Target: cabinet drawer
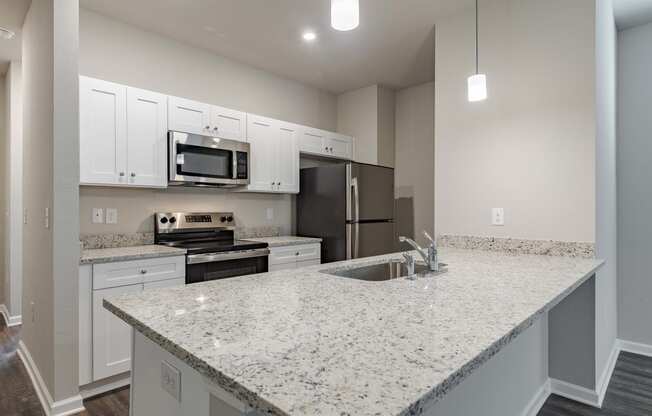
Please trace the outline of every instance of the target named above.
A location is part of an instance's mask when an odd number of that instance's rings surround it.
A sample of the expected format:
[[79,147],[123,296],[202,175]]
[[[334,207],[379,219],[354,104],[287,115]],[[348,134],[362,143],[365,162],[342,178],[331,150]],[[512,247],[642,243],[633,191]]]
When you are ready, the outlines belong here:
[[185,278],[185,256],[176,256],[174,257],[157,258],[153,259],[145,260],[139,262],[144,279],[143,282],[147,284],[147,283],[167,280],[181,278]]
[[269,264],[272,266],[310,260],[320,259],[320,244],[311,244],[307,245],[297,245],[293,246],[270,248]]
[[306,267],[314,266],[322,264],[321,263],[320,259],[312,259],[314,260],[309,260],[297,262],[296,267],[298,269]]
[[144,280],[139,261],[127,261],[121,262],[106,263],[93,265],[93,290],[108,288],[137,284],[141,284]]

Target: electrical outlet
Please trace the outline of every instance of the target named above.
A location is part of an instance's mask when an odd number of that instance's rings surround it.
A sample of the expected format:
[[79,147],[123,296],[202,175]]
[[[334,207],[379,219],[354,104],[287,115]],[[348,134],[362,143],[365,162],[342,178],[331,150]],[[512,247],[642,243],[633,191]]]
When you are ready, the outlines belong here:
[[118,222],[118,210],[115,208],[107,208],[106,211],[106,224],[117,224]]
[[49,208],[47,207],[46,206],[45,211],[44,224],[46,229],[49,229],[50,221]]
[[504,226],[505,224],[505,218],[504,209],[502,208],[493,208],[492,211],[492,225],[497,226]]
[[28,224],[28,213],[27,209],[24,209],[23,216],[23,224],[26,225]]
[[33,300],[31,303],[30,301],[31,313],[31,322],[34,323],[35,323],[36,319],[35,304],[35,303]]
[[181,385],[181,376],[180,371],[164,360],[161,364],[161,386],[163,389],[165,391],[178,401],[180,401]]
[[274,209],[272,208],[267,208],[266,210],[266,214],[267,220],[271,220],[270,221],[274,219]]
[[92,211],[92,223],[97,224],[102,224],[105,222],[104,219],[104,212],[102,208],[93,208]]

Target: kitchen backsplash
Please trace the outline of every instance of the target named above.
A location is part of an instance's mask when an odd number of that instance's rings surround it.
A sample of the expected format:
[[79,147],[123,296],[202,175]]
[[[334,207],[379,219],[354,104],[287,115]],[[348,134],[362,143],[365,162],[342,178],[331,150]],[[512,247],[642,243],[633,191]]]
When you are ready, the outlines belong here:
[[595,244],[590,242],[573,242],[503,238],[453,235],[440,235],[437,239],[438,246],[465,249],[473,249],[505,252],[515,254],[529,254],[571,257],[591,258],[595,257]]

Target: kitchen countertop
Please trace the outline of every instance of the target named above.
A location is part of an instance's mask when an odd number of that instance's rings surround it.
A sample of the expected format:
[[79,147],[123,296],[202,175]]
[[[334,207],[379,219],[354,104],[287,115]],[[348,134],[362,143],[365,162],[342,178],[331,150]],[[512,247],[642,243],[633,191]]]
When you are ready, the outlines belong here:
[[529,255],[518,256],[484,251],[441,248],[440,260],[448,264],[448,273],[411,280],[401,279],[384,282],[368,282],[333,276],[320,271],[378,263],[389,258],[400,258],[398,254],[234,278],[105,299],[104,306],[149,338],[243,402],[267,415],[417,415],[436,402],[590,277],[602,263],[598,260]]
[[103,263],[134,260],[161,257],[180,256],[186,254],[186,250],[158,245],[143,245],[138,246],[114,248],[96,249],[89,249],[83,250],[80,259],[80,264],[88,264]]
[[268,243],[270,248],[288,246],[308,244],[314,244],[323,242],[321,238],[304,237],[294,236],[279,236],[275,237],[248,238],[245,240],[252,241]]

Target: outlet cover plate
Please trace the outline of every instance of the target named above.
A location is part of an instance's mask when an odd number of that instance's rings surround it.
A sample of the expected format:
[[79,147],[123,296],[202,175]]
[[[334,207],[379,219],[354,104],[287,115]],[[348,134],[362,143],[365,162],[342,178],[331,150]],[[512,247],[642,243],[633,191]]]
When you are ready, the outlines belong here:
[[176,401],[180,402],[181,386],[181,376],[180,371],[169,363],[164,360],[161,364],[161,385],[162,389],[172,396]]

